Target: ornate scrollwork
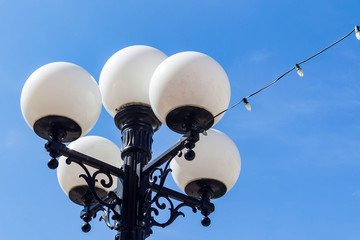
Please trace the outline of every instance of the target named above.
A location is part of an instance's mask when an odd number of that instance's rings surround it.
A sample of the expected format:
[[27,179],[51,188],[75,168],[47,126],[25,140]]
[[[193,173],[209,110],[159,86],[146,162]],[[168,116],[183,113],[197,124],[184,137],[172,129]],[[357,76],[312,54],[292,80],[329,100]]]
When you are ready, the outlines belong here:
[[[183,212],[179,211],[179,209],[186,206],[186,207],[190,207],[195,214],[197,212],[197,208],[193,206],[189,205],[185,203],[181,203],[175,207],[173,203],[169,197],[161,195],[156,199],[155,204],[157,208],[152,207],[150,208],[150,212],[153,212],[157,217],[159,214],[159,210],[156,208],[163,210],[168,206],[169,208],[170,215],[168,220],[162,223],[159,222],[155,220],[154,216],[151,216],[150,221],[150,226],[159,226],[164,228],[165,227],[171,224],[178,216],[182,216],[185,217],[185,215]],[[166,201],[167,202],[160,203],[159,199],[165,199]]]
[[97,210],[94,214],[94,218],[96,218],[97,213],[101,211],[104,213],[102,214],[104,215],[100,216],[99,221],[104,220],[104,221],[108,228],[110,228],[112,231],[115,227],[115,224],[111,224],[110,219],[110,215],[113,213],[111,209],[107,209],[107,210],[103,208],[101,208]]
[[116,206],[121,204],[121,201],[114,192],[109,192],[108,196],[111,200],[107,202],[102,199],[98,194],[96,190],[96,184],[98,181],[97,177],[101,174],[105,176],[106,176],[107,180],[103,179],[100,180],[100,184],[105,188],[110,188],[113,184],[113,178],[108,170],[104,169],[99,169],[92,174],[90,172],[84,164],[76,159],[70,157],[65,160],[68,165],[74,162],[76,163],[84,170],[85,174],[81,174],[79,177],[84,179],[86,182],[92,195],[102,206],[106,206],[109,210],[112,210],[114,217],[119,219],[120,217],[119,213],[115,210]]
[[[198,212],[197,211],[196,207],[189,205],[185,203],[181,203],[175,207],[173,203],[169,197],[163,194],[161,190],[163,189],[168,174],[172,171],[169,167],[171,159],[166,164],[164,168],[158,167],[153,169],[149,175],[149,188],[145,191],[144,200],[145,204],[144,205],[143,216],[144,218],[150,215],[150,227],[155,226],[165,227],[169,225],[179,216],[186,216],[183,212],[179,211],[179,209],[186,206],[191,208],[194,213]],[[168,205],[170,214],[169,219],[166,221],[161,223],[156,220],[152,214],[153,212],[155,216],[159,216],[160,210],[165,210]],[[155,185],[160,180],[158,187],[156,195],[152,198],[150,197],[152,192],[151,187]],[[164,199],[167,201],[161,203],[159,199]],[[156,207],[151,207],[155,203]]]
[[[98,204],[95,204],[98,206],[92,207],[88,207],[90,206],[85,207],[80,216],[84,221],[85,222],[82,227],[83,232],[88,232],[91,230],[91,226],[89,223],[91,220],[96,218],[98,213],[100,212],[104,213],[99,217],[99,221],[104,220],[105,224],[112,230],[117,228],[118,224],[118,221],[116,221],[114,213],[110,208],[106,209]],[[111,223],[110,219],[115,220],[114,224]]]
[[[73,196],[69,198],[79,204],[84,204],[84,209],[80,212],[80,217],[84,222],[82,230],[87,233],[91,228],[89,222],[99,214],[99,221],[103,220],[108,227],[119,232],[117,238],[124,232],[135,231],[147,237],[152,233],[151,226],[167,227],[180,216],[186,216],[180,209],[187,206],[195,213],[199,210],[204,216],[202,222],[205,227],[210,224],[209,214],[214,211],[214,207],[209,198],[202,196],[200,200],[164,187],[167,176],[171,173],[170,164],[171,160],[184,149],[188,150],[184,153],[186,159],[190,161],[196,156],[193,149],[198,138],[198,132],[190,132],[185,134],[182,139],[158,158],[149,163],[147,162],[151,157],[152,130],[143,128],[143,125],[138,132],[133,133],[136,129],[130,126],[125,125],[120,127],[130,131],[122,134],[124,138],[122,158],[129,156],[126,160],[133,164],[125,164],[123,169],[118,169],[91,157],[69,149],[58,140],[49,142],[46,147],[52,157],[48,165],[52,169],[57,167],[57,157],[62,156],[69,157],[65,160],[68,165],[74,162],[82,168],[84,172],[79,177],[85,180],[87,187],[82,184],[79,189],[73,190]],[[114,185],[114,175],[125,180],[120,182],[116,193],[111,191],[107,193],[102,188],[109,188]],[[136,221],[131,221],[131,226],[127,226],[128,217],[132,218],[136,217]],[[169,218],[164,218],[158,215],[165,215]],[[131,186],[133,179],[136,184]],[[148,154],[143,155],[144,151]],[[131,202],[136,204],[127,204]],[[164,163],[165,167],[161,168]]]
[[[161,189],[162,189],[165,183],[165,181],[168,175],[172,170],[169,167],[171,159],[166,164],[164,168],[158,167],[154,168],[149,175],[148,180],[149,184],[149,188],[145,191],[144,198],[143,203],[144,201],[143,214],[144,219],[148,213],[148,211],[152,204],[156,202],[159,198],[161,193]],[[152,189],[151,191],[151,186],[155,185],[158,180],[160,180],[159,186],[159,190],[153,198],[151,200]]]

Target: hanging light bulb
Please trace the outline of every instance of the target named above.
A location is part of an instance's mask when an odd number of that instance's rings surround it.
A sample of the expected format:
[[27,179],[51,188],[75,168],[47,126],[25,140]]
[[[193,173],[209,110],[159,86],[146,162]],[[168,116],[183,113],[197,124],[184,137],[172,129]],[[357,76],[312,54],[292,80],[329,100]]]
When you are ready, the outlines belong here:
[[295,64],[295,70],[296,70],[298,75],[301,77],[303,77],[304,74],[303,71],[298,64]]
[[245,97],[244,99],[243,97],[243,101],[245,105],[245,108],[249,111],[251,111],[251,106]]
[[355,34],[357,39],[360,40],[360,26],[355,26]]

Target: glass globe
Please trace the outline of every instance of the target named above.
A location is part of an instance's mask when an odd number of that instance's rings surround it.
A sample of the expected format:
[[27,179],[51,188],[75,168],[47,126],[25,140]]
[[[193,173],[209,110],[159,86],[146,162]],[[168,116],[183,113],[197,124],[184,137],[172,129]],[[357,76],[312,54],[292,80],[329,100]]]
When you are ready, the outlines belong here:
[[55,62],[43,66],[36,70],[27,80],[22,90],[21,97],[21,108],[23,116],[30,128],[34,130],[37,135],[48,140],[52,134],[62,132],[63,142],[72,141],[89,132],[96,122],[101,112],[101,95],[97,84],[93,77],[84,69],[74,64],[65,62]]
[[155,71],[151,79],[149,93],[151,106],[154,112],[161,122],[177,133],[183,133],[195,128],[202,128],[206,130],[220,120],[222,115],[214,119],[213,117],[228,107],[230,96],[230,84],[227,75],[221,66],[212,58],[204,54],[197,52],[182,52],[171,56],[162,62]]
[[149,95],[149,85],[151,77],[158,65],[168,57],[159,50],[152,47],[139,45],[124,48],[116,53],[107,61],[102,70],[99,81],[99,85],[102,96],[103,105],[110,115],[114,117],[121,108],[125,106],[138,104],[150,106]]
[[239,176],[241,167],[241,161],[239,152],[233,141],[226,134],[214,129],[209,129],[207,132],[207,136],[200,134],[200,139],[196,144],[194,150],[196,154],[194,160],[190,161],[185,160],[183,156],[174,158],[171,162],[172,175],[177,185],[187,194],[192,197],[199,198],[204,188],[211,189],[211,198],[218,198],[222,196],[233,187]]

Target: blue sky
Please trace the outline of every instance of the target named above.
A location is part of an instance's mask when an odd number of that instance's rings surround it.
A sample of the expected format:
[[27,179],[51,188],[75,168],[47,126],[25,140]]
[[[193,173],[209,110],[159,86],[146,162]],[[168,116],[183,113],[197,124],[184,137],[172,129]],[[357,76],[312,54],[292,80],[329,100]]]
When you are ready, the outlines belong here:
[[[131,45],[142,44],[156,47],[169,56],[178,52],[191,50],[205,53],[217,60],[228,74],[232,88],[231,103],[235,103],[280,75],[293,66],[351,31],[355,25],[360,25],[359,9],[360,2],[356,0],[251,1],[233,0],[168,1],[163,0],[145,1],[20,1],[0,0],[0,69],[2,116],[0,120],[2,128],[0,141],[1,165],[1,198],[0,239],[9,240],[30,239],[113,239],[115,233],[105,227],[104,223],[94,220],[92,232],[86,234],[81,231],[80,207],[73,204],[62,191],[57,182],[56,172],[47,168],[48,155],[43,147],[45,141],[37,137],[23,120],[20,109],[20,96],[22,87],[29,75],[41,66],[54,61],[68,61],[82,66],[98,80],[102,68],[108,58],[118,50]],[[253,110],[249,113],[242,105],[229,111],[215,127],[228,135],[238,146],[242,159],[242,169],[238,182],[224,197],[214,201],[217,210],[211,215],[212,225],[206,229],[200,225],[201,215],[186,211],[186,218],[180,218],[166,229],[156,228],[150,239],[212,239],[275,240],[290,239],[294,240],[331,239],[360,240],[360,124],[359,70],[360,64],[360,42],[353,35],[303,66],[304,77],[300,79],[294,71],[268,89],[250,99]],[[97,124],[89,134],[103,136],[120,145],[120,135],[104,108]],[[153,148],[155,157],[181,137],[163,126],[155,136]],[[167,186],[177,188],[170,178]]]

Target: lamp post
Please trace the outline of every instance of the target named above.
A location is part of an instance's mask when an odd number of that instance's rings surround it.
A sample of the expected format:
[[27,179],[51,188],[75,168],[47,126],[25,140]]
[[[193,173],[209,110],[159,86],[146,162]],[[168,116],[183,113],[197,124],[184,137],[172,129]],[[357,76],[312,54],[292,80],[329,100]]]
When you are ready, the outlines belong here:
[[[167,227],[180,215],[184,216],[180,209],[187,206],[195,212],[199,210],[204,217],[201,222],[205,227],[210,224],[209,216],[214,210],[214,206],[210,199],[222,197],[235,183],[240,173],[240,156],[235,144],[225,134],[211,128],[220,118],[213,117],[227,107],[230,99],[230,86],[226,74],[220,65],[207,55],[195,52],[182,52],[169,57],[157,49],[146,46],[132,46],[121,50],[112,56],[105,65],[100,75],[99,86],[89,73],[77,65],[63,62],[50,63],[38,69],[29,77],[24,86],[21,97],[21,107],[24,118],[37,135],[47,140],[45,147],[51,157],[48,163],[49,168],[57,170],[60,186],[73,202],[83,206],[80,216],[84,221],[82,230],[87,233],[91,228],[89,223],[100,211],[107,226],[117,231],[116,240],[141,240],[151,235],[153,226]],[[91,130],[100,114],[102,104],[114,120],[116,127],[121,131],[122,145],[121,150],[109,140],[95,136],[84,136]],[[160,127],[162,122],[172,130],[183,135],[177,143],[156,158],[152,160],[152,149],[153,135]],[[175,191],[164,186],[166,178],[171,171],[175,182],[186,194]],[[168,208],[170,212],[168,220],[160,223],[156,217],[160,211]],[[176,207],[173,200],[180,202]]]

